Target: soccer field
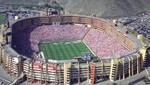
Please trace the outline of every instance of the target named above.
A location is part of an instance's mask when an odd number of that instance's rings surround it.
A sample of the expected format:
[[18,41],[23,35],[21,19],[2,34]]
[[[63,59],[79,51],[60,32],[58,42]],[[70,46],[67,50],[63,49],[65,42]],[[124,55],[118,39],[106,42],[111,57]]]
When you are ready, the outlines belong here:
[[66,60],[73,59],[75,57],[79,57],[82,53],[89,52],[90,52],[90,51],[86,45],[81,41],[74,41],[70,42],[66,42],[52,43],[40,43],[39,46],[40,50],[44,53],[45,59],[49,59],[60,60]]

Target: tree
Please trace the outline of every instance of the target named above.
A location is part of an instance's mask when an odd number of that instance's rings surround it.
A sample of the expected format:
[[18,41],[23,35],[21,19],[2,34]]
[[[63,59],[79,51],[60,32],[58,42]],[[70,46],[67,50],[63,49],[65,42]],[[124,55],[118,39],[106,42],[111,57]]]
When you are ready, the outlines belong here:
[[64,10],[63,7],[59,6],[61,5],[55,1],[52,1],[51,6],[51,7],[57,11],[63,11]]

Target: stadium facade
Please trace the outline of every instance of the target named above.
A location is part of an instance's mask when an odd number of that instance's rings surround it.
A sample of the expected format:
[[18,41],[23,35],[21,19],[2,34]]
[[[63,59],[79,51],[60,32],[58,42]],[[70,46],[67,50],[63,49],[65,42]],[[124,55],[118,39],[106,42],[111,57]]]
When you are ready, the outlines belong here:
[[[69,85],[75,83],[73,82],[77,82],[79,83],[83,81],[88,80],[91,85],[92,85],[97,82],[102,81],[108,80],[112,80],[112,81],[124,79],[126,78],[134,75],[141,72],[144,68],[145,59],[145,54],[146,50],[138,46],[137,43],[118,30],[112,25],[100,19],[95,18],[91,17],[77,16],[49,16],[47,17],[36,17],[20,20],[16,22],[10,26],[12,30],[12,35],[6,35],[9,33],[4,33],[4,37],[2,34],[1,36],[1,40],[2,42],[0,52],[0,60],[2,64],[3,62],[3,67],[6,72],[12,76],[20,76],[23,71],[26,75],[27,79],[27,81],[31,82],[35,82],[38,80],[42,82],[40,83],[48,82],[57,84],[62,85]],[[123,55],[113,56],[97,57],[93,57],[92,56],[90,60],[83,60],[79,58],[70,60],[41,60],[29,58],[28,56],[24,56],[19,54],[14,50],[11,47],[11,40],[12,36],[21,31],[33,25],[33,24],[38,26],[42,25],[63,24],[82,24],[87,26],[90,25],[92,29],[101,30],[107,33],[115,39],[126,48],[130,51],[130,52]]]

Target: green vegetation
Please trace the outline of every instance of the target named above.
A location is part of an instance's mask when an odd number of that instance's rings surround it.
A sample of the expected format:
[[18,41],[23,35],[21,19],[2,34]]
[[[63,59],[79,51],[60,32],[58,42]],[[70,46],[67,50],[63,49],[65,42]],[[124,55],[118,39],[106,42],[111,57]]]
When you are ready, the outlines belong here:
[[34,5],[36,4],[6,4],[12,6],[12,8],[17,9],[19,7],[28,8],[29,9],[33,9],[33,7],[37,7],[38,9],[42,9],[46,7],[47,8],[51,8],[56,10],[57,11],[63,11],[64,10],[63,7],[59,6],[61,5],[55,1],[50,2],[52,3],[45,3]]
[[51,9],[52,8],[58,11],[63,11],[64,10],[63,7],[59,6],[61,5],[55,1],[52,1],[51,5]]
[[12,6],[12,8],[17,9],[18,9],[18,7],[28,8],[29,9],[33,9],[33,7],[38,7],[38,5],[30,4],[6,4]]
[[0,24],[3,24],[5,19],[5,13],[0,13]]
[[49,59],[60,60],[64,60],[73,59],[73,57],[79,57],[82,53],[89,52],[90,52],[90,51],[86,45],[82,42],[75,41],[73,42],[66,42],[52,43],[40,43],[39,46],[40,50],[44,53],[45,59]]

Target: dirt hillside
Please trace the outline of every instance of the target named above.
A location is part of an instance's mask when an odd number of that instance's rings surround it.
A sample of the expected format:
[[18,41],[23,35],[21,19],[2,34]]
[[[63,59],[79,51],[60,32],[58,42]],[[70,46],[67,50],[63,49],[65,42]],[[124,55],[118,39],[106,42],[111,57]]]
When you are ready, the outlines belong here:
[[[97,14],[95,15],[103,17],[107,17],[118,16],[116,17],[123,16],[131,16],[137,14],[135,13],[143,12],[145,11],[150,12],[150,0],[56,0],[57,2],[58,3],[64,8],[65,12],[69,13],[78,14],[88,15]],[[50,2],[54,0],[0,0],[0,4],[32,4],[37,5],[45,3],[52,3]]]

